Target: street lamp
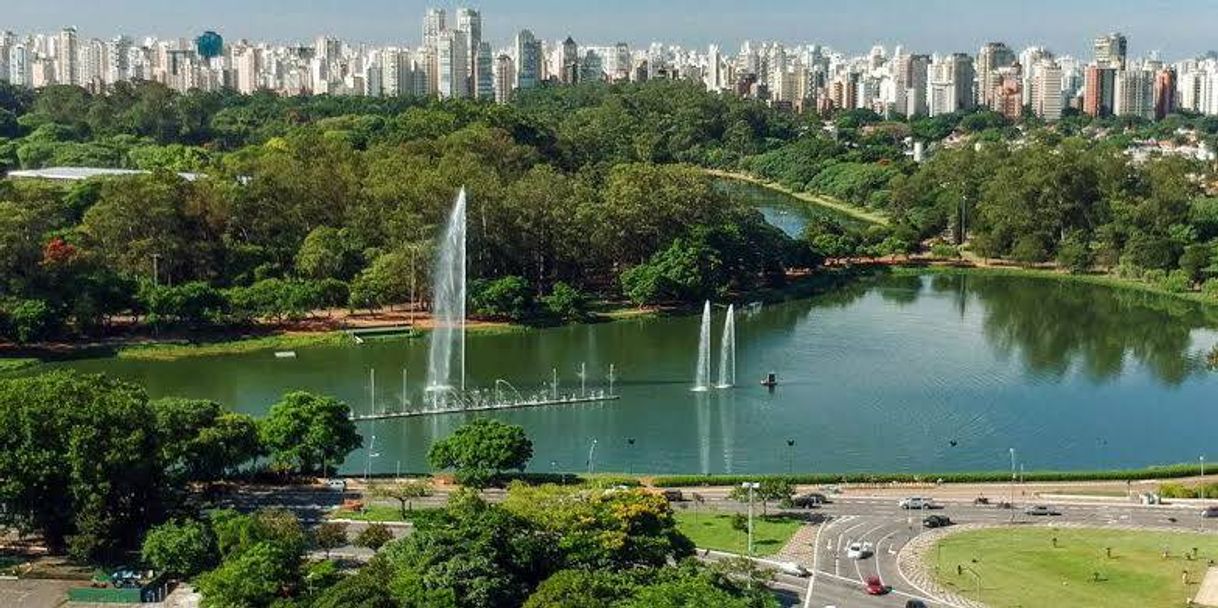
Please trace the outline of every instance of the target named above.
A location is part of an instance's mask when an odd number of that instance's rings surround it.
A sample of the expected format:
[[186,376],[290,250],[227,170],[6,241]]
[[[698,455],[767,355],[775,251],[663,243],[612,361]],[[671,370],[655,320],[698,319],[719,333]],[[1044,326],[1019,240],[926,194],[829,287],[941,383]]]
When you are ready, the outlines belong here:
[[598,443],[598,439],[593,439],[590,448],[588,458],[588,474],[591,475],[594,473],[595,468],[595,464],[594,460],[595,450]]
[[748,537],[748,554],[751,559],[754,553],[753,534],[753,507],[754,491],[759,488],[760,484],[756,482],[743,482],[740,487],[748,490],[748,523],[747,527]]
[[633,476],[633,447],[636,441],[632,436],[626,440],[627,444],[630,449],[628,449],[628,474]]
[[1200,468],[1201,466],[1200,473],[1201,477],[1205,477],[1205,456],[1203,455],[1199,457],[1200,463]]
[[1017,475],[1015,466],[1016,450],[1012,446],[1009,450],[1011,465],[1011,474],[1010,497],[1009,502],[1012,506],[1011,520],[1014,521],[1015,513],[1013,506],[1014,506],[1014,498],[1015,484],[1017,479]]
[[795,443],[796,443],[794,439],[787,439],[786,444],[788,447],[788,475],[791,475],[793,472],[793,456]]

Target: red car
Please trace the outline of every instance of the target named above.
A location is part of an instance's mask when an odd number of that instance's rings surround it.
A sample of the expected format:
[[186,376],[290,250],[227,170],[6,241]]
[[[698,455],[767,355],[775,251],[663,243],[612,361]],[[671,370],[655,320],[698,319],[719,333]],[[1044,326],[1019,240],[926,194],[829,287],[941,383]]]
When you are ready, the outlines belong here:
[[890,587],[884,584],[878,576],[871,576],[866,579],[865,592],[869,595],[878,596],[885,595],[891,591]]

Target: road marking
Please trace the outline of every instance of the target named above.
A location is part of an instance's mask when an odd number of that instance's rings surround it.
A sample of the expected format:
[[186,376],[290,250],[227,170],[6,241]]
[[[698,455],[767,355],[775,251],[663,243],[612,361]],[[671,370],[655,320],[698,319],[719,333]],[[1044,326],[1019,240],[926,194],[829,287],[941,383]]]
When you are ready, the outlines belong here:
[[815,538],[813,542],[814,551],[812,567],[812,571],[805,596],[804,608],[811,608],[811,602],[814,591],[819,564],[820,537],[826,528],[832,525],[831,521],[826,521],[818,530]]

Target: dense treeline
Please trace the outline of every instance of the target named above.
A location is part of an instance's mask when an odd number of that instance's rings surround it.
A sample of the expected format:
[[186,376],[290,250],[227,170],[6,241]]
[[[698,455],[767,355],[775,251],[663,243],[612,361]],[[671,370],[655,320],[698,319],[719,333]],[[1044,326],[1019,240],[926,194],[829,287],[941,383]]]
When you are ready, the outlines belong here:
[[[487,316],[581,318],[589,292],[643,302],[690,299],[782,281],[784,266],[808,260],[753,210],[727,198],[696,168],[673,163],[729,163],[792,135],[792,118],[752,103],[707,94],[689,83],[542,89],[509,106],[467,102],[194,93],[180,96],[156,84],[120,85],[106,95],[93,95],[74,87],[50,87],[33,96],[7,88],[0,95],[8,139],[0,142],[0,164],[25,167],[64,163],[155,170],[151,175],[93,180],[69,186],[19,181],[0,184],[0,205],[5,206],[0,245],[7,254],[0,281],[6,300],[0,326],[12,340],[27,341],[98,331],[120,315],[156,326],[198,327],[302,317],[317,309],[345,306],[358,310],[426,298],[433,240],[460,186],[470,192],[470,276],[489,289],[477,311]],[[191,183],[169,171],[199,171],[207,176]]]
[[219,404],[204,400],[170,398],[150,400],[142,387],[108,378],[67,372],[52,372],[33,377],[0,381],[0,426],[9,430],[0,437],[0,528],[38,534],[52,553],[65,551],[77,560],[112,560],[132,548],[150,525],[177,514],[194,512],[186,491],[188,484],[222,479],[253,467],[255,458],[267,457],[263,469],[284,473],[309,475],[336,468],[349,452],[363,444],[346,405],[334,399],[299,392],[286,394],[261,420],[230,411]]

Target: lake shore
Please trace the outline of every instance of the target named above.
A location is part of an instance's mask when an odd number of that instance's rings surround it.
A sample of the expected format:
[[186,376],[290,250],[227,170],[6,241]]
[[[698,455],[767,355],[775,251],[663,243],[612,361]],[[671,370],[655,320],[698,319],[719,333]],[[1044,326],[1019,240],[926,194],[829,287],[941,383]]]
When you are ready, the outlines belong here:
[[744,182],[786,195],[803,202],[833,210],[856,219],[873,224],[888,225],[890,221],[884,216],[860,207],[828,196],[804,192],[798,192],[777,183],[747,173],[733,172],[716,169],[705,169],[706,173],[714,177]]

